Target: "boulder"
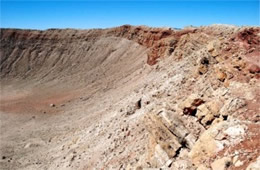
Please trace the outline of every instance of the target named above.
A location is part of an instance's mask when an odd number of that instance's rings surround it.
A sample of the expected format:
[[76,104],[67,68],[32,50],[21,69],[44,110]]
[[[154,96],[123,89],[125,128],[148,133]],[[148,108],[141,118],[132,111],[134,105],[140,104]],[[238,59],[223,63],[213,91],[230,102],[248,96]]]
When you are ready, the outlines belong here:
[[159,118],[160,116],[161,120],[168,129],[176,136],[181,139],[183,139],[187,136],[189,132],[188,131],[185,127],[179,116],[174,112],[169,110],[163,109],[159,112]]
[[[228,147],[232,145],[236,145],[237,144],[243,140],[245,135],[245,126],[240,124],[242,123],[236,120],[226,120],[228,121],[223,121],[210,126],[211,127],[202,133],[202,134],[196,142],[191,150],[189,154],[190,159],[191,158],[193,165],[194,163],[197,167],[213,158],[219,152],[225,148],[223,147]],[[225,162],[231,162],[231,160],[224,158],[226,159],[217,160],[211,165],[213,169],[220,170],[215,167],[225,169],[225,166],[226,168]]]
[[212,114],[210,110],[208,108],[206,104],[202,104],[204,105],[200,105],[197,109],[196,118],[197,116],[199,120],[201,120],[207,115]]
[[196,113],[197,107],[203,103],[204,103],[204,100],[203,100],[199,98],[195,95],[192,95],[190,96],[179,105],[179,108],[183,110],[183,113],[189,115],[193,115],[193,117]]
[[214,119],[214,115],[210,113],[211,114],[207,114],[201,121],[201,124],[205,126],[205,127],[210,125],[213,121]]
[[214,119],[215,118],[212,112],[211,112],[206,104],[202,104],[204,105],[200,105],[197,109],[196,118],[197,116],[203,126],[205,127],[211,124],[211,123]]
[[223,104],[223,102],[219,100],[213,100],[215,101],[211,101],[207,103],[207,105],[209,109],[213,115],[218,117],[220,114],[220,109],[222,108]]
[[[157,150],[162,149],[168,156],[170,158],[174,157],[181,146],[179,139],[168,129],[158,116],[154,115],[155,114],[150,114],[148,118],[147,116],[146,122],[148,131],[150,132],[150,136],[154,142],[155,141],[159,146],[160,144],[160,149],[158,145],[157,147]],[[158,153],[162,153],[160,152],[158,151]]]

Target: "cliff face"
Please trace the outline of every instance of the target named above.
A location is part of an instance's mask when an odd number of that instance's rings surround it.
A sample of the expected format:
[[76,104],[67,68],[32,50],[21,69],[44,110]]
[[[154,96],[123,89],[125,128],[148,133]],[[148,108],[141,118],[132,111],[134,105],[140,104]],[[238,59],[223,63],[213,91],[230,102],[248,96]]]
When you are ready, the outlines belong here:
[[1,85],[0,112],[1,130],[1,169],[134,169],[151,168],[174,169],[246,169],[259,168],[260,142],[259,124],[260,92],[260,27],[239,27],[219,25],[178,30],[167,28],[154,28],[124,25],[124,26],[108,29],[78,30],[66,29],[62,30],[54,29],[43,31],[31,30],[1,29],[0,41],[1,59],[0,67]]

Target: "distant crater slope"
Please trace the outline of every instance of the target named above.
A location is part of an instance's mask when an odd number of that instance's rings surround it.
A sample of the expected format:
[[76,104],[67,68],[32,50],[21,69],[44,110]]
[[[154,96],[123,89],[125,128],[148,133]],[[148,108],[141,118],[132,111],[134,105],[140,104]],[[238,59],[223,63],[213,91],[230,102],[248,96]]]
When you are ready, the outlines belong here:
[[[169,28],[151,28],[143,26],[135,26],[125,25],[119,27],[108,29],[79,30],[67,29],[49,29],[45,31],[33,30],[7,29],[1,29],[1,33],[0,37],[1,41],[1,63],[0,67],[1,71],[1,78],[31,78],[35,77],[40,78],[44,78],[51,74],[54,78],[57,74],[62,75],[71,75],[77,72],[84,70],[85,73],[100,65],[111,55],[117,51],[121,51],[117,58],[127,60],[128,56],[124,58],[123,54],[128,52],[131,53],[135,53],[141,57],[142,55],[138,54],[136,50],[129,48],[130,44],[137,43],[143,47],[143,51],[147,54],[147,63],[151,65],[155,64],[157,62],[158,58],[166,56],[172,53],[181,35],[194,32],[197,29],[187,29],[183,31],[176,31]],[[127,42],[121,42],[125,39],[132,40]],[[135,60],[131,61],[132,65]]]

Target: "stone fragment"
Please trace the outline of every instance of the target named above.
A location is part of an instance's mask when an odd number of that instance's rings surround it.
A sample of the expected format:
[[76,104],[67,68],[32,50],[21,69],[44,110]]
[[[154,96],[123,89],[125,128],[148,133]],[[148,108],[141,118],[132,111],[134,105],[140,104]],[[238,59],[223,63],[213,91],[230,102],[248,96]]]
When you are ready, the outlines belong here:
[[194,166],[192,166],[191,162],[188,160],[183,159],[179,159],[179,160],[174,161],[172,164],[170,169],[175,170],[195,170]]
[[164,109],[163,108],[160,112],[159,116],[162,118],[162,121],[167,128],[175,135],[181,139],[183,139],[187,136],[189,132],[188,131],[183,124],[183,123],[179,117],[175,112]]
[[166,161],[165,165],[161,167],[161,169],[165,169],[170,168],[173,162],[173,160],[172,159],[168,159],[170,160]]
[[235,138],[239,136],[243,136],[245,134],[245,130],[243,126],[239,125],[234,126],[230,127],[223,132],[233,138]]
[[238,110],[239,109],[245,106],[246,106],[246,101],[244,99],[240,98],[233,98],[229,99],[226,103],[221,109],[220,111],[221,115],[225,115],[224,116],[232,114]]
[[191,158],[193,163],[198,166],[199,165],[205,160],[216,153],[218,149],[218,145],[216,141],[214,139],[210,134],[211,132],[208,130],[204,132],[199,139],[200,140],[197,140],[190,153],[189,154],[190,158]]
[[168,155],[158,143],[155,147],[155,156],[161,165],[163,165],[169,160],[169,156]]
[[192,107],[185,107],[183,110],[184,115],[185,114],[194,116],[196,113],[196,107],[194,106],[190,106]]
[[189,135],[185,137],[185,140],[188,148],[191,149],[194,145],[196,141],[196,139],[192,133],[189,134]]
[[214,125],[224,120],[222,119],[224,118],[220,117],[215,119],[214,119],[211,125]]
[[201,99],[199,98],[195,98],[197,99],[194,99],[191,105],[193,106],[197,106],[195,107],[199,106],[205,102]]
[[187,107],[190,107],[192,103],[194,100],[195,99],[198,97],[194,95],[191,95],[178,105],[178,107],[182,110]]
[[211,55],[214,57],[219,56],[220,52],[217,50],[215,50],[211,52]]
[[220,109],[222,108],[223,104],[224,103],[218,100],[217,101],[215,100],[216,101],[211,101],[207,103],[207,105],[209,109],[214,116],[219,116],[220,114]]
[[180,108],[182,109],[184,114],[193,115],[193,117],[196,113],[196,111],[197,107],[203,103],[205,102],[202,99],[198,98],[194,95],[192,95],[190,96],[184,101],[179,105],[179,109]]
[[238,160],[237,160],[234,165],[236,167],[242,166],[244,163],[242,161]]
[[[234,144],[238,143],[243,137],[244,136],[236,136],[236,138],[231,138],[228,133],[227,135],[225,132],[228,128],[233,127],[237,125],[237,121],[224,121],[210,126],[210,128],[203,132],[192,148],[189,154],[190,159],[191,158],[193,165],[194,163],[197,167],[198,166],[202,164],[224,148],[226,146],[224,145],[228,145],[231,143]],[[225,143],[221,140],[225,138],[222,137],[228,138],[230,141],[230,143]]]
[[205,126],[207,126],[211,124],[214,119],[214,115],[212,114],[207,114],[201,121],[201,123]]
[[52,103],[51,102],[50,107],[55,107],[56,105]]
[[228,157],[223,157],[223,158],[216,160],[211,164],[212,170],[227,170],[227,169],[231,164],[231,159]]
[[227,75],[224,71],[218,70],[216,73],[217,79],[221,81],[222,82],[224,82],[227,76]]
[[200,105],[197,109],[196,118],[197,116],[199,120],[202,120],[206,115],[211,114],[212,114],[210,110],[208,108],[206,104],[202,104],[204,105]]
[[31,145],[31,143],[27,143],[24,147],[24,149],[29,148]]
[[248,68],[248,71],[253,74],[260,73],[260,67],[258,65],[254,64],[250,64]]
[[249,165],[246,169],[247,170],[259,170],[260,164],[260,156],[258,156],[257,160],[254,162],[253,162],[250,164]]
[[151,135],[151,138],[158,144],[159,144],[161,149],[164,150],[165,153],[167,153],[168,157],[171,158],[175,156],[177,151],[181,146],[179,139],[165,126],[158,116],[153,115],[151,114],[147,120],[149,123],[147,126],[147,128]]
[[214,41],[212,41],[208,43],[207,48],[208,52],[212,52],[214,49]]
[[234,156],[232,160],[233,164],[235,164],[238,160],[238,155],[237,155],[235,156]]
[[203,165],[201,165],[196,169],[199,170],[210,170],[210,169]]
[[197,109],[196,117],[198,117],[198,119],[199,119],[201,123],[204,127],[210,125],[215,118],[214,115],[209,108],[210,107],[206,104],[204,104],[200,105]]
[[221,44],[219,40],[212,40],[214,41],[210,41],[207,46],[207,49],[210,54],[214,57],[218,56],[220,53],[220,48]]
[[208,71],[208,67],[205,65],[200,65],[198,68],[198,73],[202,75],[203,74],[204,74]]
[[141,108],[142,106],[142,101],[140,98],[138,101],[133,104],[128,105],[126,109],[126,115],[128,116],[134,114],[136,111],[137,110]]

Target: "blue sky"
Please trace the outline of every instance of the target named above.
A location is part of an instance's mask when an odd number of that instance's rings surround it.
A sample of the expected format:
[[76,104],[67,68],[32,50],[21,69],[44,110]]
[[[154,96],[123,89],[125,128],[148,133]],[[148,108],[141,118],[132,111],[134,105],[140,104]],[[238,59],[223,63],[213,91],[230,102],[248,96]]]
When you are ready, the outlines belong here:
[[172,27],[181,28],[185,26],[192,25],[197,26],[218,23],[238,25],[253,25],[258,26],[260,25],[259,16],[259,0],[237,1],[236,0],[228,1],[221,0],[217,1],[204,0],[200,1],[196,0],[188,1],[176,1],[178,0],[170,1],[94,1],[25,1],[19,0],[17,1],[1,0],[1,28],[23,28],[36,29],[59,28],[79,28],[83,29],[92,28],[104,28],[117,26],[125,24],[138,25],[145,25],[157,27],[167,26]]

